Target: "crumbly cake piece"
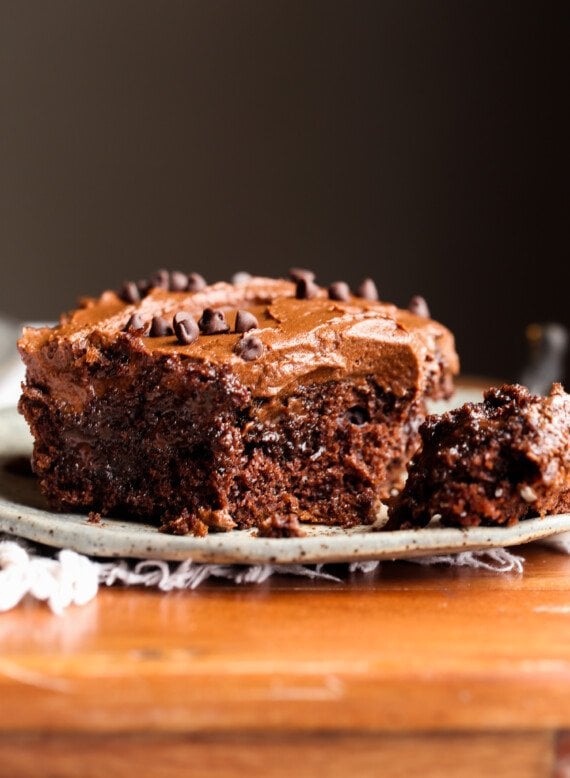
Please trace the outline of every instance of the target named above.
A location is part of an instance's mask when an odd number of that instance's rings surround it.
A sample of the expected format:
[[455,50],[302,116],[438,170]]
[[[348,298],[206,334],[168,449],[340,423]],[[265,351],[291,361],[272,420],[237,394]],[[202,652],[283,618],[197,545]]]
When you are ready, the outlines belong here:
[[[317,287],[308,271],[297,270],[295,281],[245,277],[208,286],[194,274],[158,274],[151,283],[128,284],[118,293],[107,290],[99,299],[88,298],[54,328],[26,329],[18,346],[28,369],[19,408],[28,421],[35,439],[33,466],[51,506],[59,510],[79,510],[159,520],[166,531],[182,534],[258,526],[272,516],[347,525],[374,521],[380,500],[401,483],[407,462],[418,444],[418,427],[425,416],[425,399],[449,396],[458,365],[451,333],[433,320],[376,300],[373,285],[365,285],[357,297],[345,286]],[[294,519],[279,524],[294,527]]]
[[521,385],[508,385],[485,392],[483,403],[470,403],[439,416],[429,416],[420,429],[422,444],[409,465],[409,474],[405,487],[389,508],[388,530],[426,526],[435,515],[446,525],[466,527],[481,525],[511,525],[523,519],[570,511],[570,396],[556,383],[548,397],[533,396]]

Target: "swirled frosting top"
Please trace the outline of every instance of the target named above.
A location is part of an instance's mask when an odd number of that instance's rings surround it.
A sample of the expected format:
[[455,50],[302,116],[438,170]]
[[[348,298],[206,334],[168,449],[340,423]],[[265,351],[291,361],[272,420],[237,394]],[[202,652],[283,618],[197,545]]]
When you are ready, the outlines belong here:
[[[271,397],[290,390],[297,385],[371,374],[383,389],[401,395],[411,392],[437,398],[451,393],[451,377],[459,371],[452,333],[441,324],[384,302],[369,301],[352,295],[347,302],[330,300],[324,288],[312,299],[296,299],[294,282],[255,277],[241,284],[217,283],[195,292],[175,292],[154,288],[138,303],[125,303],[114,291],[106,291],[98,298],[84,298],[77,310],[63,316],[59,324],[52,328],[26,329],[20,343],[23,357],[46,347],[56,348],[64,343],[76,352],[99,348],[117,338],[127,339],[136,348],[182,360],[193,360],[229,369],[256,397]],[[197,321],[206,307],[224,310],[230,329],[229,333],[200,336],[193,342],[184,346],[174,335],[151,337],[124,331],[125,325],[134,313],[147,322],[157,315],[169,320],[180,311],[189,312]],[[259,358],[247,361],[234,350],[242,335],[233,332],[238,308],[254,313],[259,326],[247,334],[256,336],[264,347]]]

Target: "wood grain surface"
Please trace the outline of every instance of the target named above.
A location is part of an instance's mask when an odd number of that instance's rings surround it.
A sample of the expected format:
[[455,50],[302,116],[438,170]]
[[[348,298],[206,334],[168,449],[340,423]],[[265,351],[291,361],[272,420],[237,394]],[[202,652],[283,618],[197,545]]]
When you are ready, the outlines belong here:
[[15,778],[34,778],[39,775],[61,778],[119,778],[125,775],[149,778],[204,776],[211,778],[235,778],[246,775],[267,778],[290,778],[298,775],[319,778],[351,778],[355,776],[390,778],[439,778],[443,776],[457,778],[541,778],[552,774],[552,737],[546,733],[529,732],[512,734],[483,733],[440,735],[356,735],[352,734],[296,735],[172,736],[163,735],[91,736],[18,736],[4,741],[0,737],[0,775]]
[[[458,768],[452,775],[551,776],[557,732],[570,728],[570,557],[535,545],[514,550],[526,558],[524,574],[500,574],[467,568],[425,567],[405,562],[384,563],[375,573],[347,575],[344,584],[278,577],[256,587],[214,582],[195,591],[164,594],[151,590],[115,588],[101,591],[96,601],[58,617],[32,601],[0,617],[0,776],[69,775],[74,753],[106,763],[105,775],[122,775],[127,754],[136,755],[152,777],[152,763],[168,752],[173,775],[182,775],[187,759],[196,760],[210,776],[242,774],[264,759],[263,775],[282,776],[290,765],[281,756],[296,750],[305,775],[322,774],[324,756],[331,760],[329,775],[410,775],[401,765],[424,764],[418,776],[447,775],[440,762],[451,753]],[[39,753],[53,772],[32,773],[25,762]],[[470,772],[475,764],[490,764],[498,755],[503,759],[496,771]],[[101,774],[84,769],[83,776]]]

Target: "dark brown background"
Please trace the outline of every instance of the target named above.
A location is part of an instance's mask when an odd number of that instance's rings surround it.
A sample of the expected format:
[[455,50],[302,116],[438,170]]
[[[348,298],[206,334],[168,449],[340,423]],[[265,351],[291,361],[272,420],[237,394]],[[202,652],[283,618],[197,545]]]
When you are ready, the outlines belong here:
[[530,2],[325,2],[209,0],[190,2],[20,0],[0,3],[2,103],[1,144],[0,310],[21,318],[54,317],[81,293],[94,293],[162,266],[201,271],[210,281],[229,276],[236,269],[279,275],[292,264],[312,266],[324,283],[342,277],[354,283],[366,273],[376,277],[383,297],[404,305],[416,291],[427,296],[434,314],[456,332],[465,371],[513,377],[524,357],[523,330],[527,322],[554,319],[568,324],[567,131],[561,120],[569,95],[565,72],[568,35],[562,4]]

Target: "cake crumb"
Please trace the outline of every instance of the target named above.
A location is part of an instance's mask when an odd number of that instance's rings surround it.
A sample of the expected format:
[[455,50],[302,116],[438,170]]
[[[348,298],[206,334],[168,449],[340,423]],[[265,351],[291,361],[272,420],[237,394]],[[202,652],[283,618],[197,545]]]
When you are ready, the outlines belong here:
[[197,513],[197,519],[205,524],[212,529],[224,531],[228,531],[236,527],[236,525],[229,511],[222,509],[213,510],[208,508],[200,508]]
[[196,537],[204,537],[208,535],[209,528],[207,524],[195,516],[190,516],[188,522],[188,533]]
[[166,516],[163,520],[163,526],[159,527],[161,532],[166,532],[178,535],[192,535],[196,537],[205,537],[208,533],[208,525],[196,515],[190,513],[187,509],[183,509],[180,514],[167,519]]
[[192,535],[196,537],[203,537],[207,535],[210,530],[219,531],[228,531],[235,528],[236,524],[228,511],[223,509],[219,509],[215,510],[207,508],[201,508],[197,511],[192,513],[185,508],[177,515],[170,518],[165,517],[163,520],[163,526],[159,529],[178,535]]
[[305,537],[306,533],[302,528],[296,514],[291,513],[284,515],[276,514],[261,522],[258,531],[258,537],[275,538]]
[[102,519],[101,513],[96,511],[90,511],[88,514],[88,523],[93,524],[100,524]]

